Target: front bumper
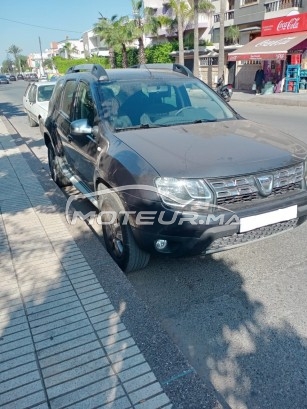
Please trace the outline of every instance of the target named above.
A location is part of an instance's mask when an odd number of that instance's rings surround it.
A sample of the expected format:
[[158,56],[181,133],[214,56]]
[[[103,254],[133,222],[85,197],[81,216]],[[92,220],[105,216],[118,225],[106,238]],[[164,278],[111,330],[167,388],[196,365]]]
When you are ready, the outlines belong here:
[[[219,218],[217,214],[208,222],[208,215],[200,215],[194,219],[194,225],[185,220],[181,225],[177,222],[170,225],[162,226],[158,223],[148,226],[138,226],[136,222],[132,223],[132,228],[135,239],[140,247],[149,252],[157,252],[176,255],[176,256],[187,255],[208,254],[217,252],[242,245],[257,240],[273,236],[294,228],[298,226],[307,220],[307,195],[305,194],[298,199],[290,198],[280,203],[267,203],[263,206],[258,206],[238,211],[235,215],[230,211],[225,218]],[[286,207],[297,205],[297,217],[269,224],[244,232],[240,232],[240,218],[271,212],[275,210],[288,208]],[[157,240],[166,240],[167,244],[163,249],[157,248],[156,244]]]

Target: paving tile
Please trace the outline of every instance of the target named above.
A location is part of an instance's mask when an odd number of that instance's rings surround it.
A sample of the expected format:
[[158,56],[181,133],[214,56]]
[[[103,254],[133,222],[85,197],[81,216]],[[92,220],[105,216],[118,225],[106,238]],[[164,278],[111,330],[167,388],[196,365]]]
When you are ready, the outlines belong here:
[[[98,359],[102,360],[103,362],[107,360],[106,359],[103,349],[100,348],[99,344],[92,343],[88,347],[86,352],[82,353],[81,351],[72,358],[66,360],[48,367],[42,369],[42,371],[44,378],[52,377],[66,371],[68,371],[74,368],[82,366],[82,365]],[[90,349],[93,348],[93,350]]]
[[60,372],[60,367],[63,362],[63,367],[65,371],[66,362],[72,359],[77,359],[78,357],[88,353],[94,350],[98,349],[102,352],[101,346],[97,339],[92,337],[92,339],[87,338],[82,342],[78,344],[78,343],[72,347],[65,350],[60,350],[48,356],[43,356],[45,355],[39,352],[39,362],[42,369],[47,368],[53,367],[59,368],[57,372]]
[[[114,375],[110,377],[99,381],[94,383],[88,384],[83,387],[79,386],[76,384],[74,385],[76,389],[72,390],[71,392],[61,396],[50,399],[51,407],[53,409],[59,409],[65,407],[69,405],[74,408],[75,408],[76,403],[89,397],[97,395],[103,393],[101,392],[109,391],[109,396],[123,396],[124,392],[122,388],[118,383],[117,379]],[[52,392],[56,394],[56,389]],[[85,381],[89,381],[88,377]],[[47,390],[48,394],[49,396],[49,390]],[[60,389],[63,390],[63,388]]]

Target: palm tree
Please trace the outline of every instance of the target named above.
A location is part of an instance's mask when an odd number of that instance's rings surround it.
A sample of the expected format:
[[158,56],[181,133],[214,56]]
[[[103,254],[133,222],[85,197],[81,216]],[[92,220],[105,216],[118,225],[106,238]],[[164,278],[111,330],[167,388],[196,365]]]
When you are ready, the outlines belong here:
[[239,39],[240,33],[239,27],[236,25],[234,26],[229,26],[225,31],[225,38],[231,42],[231,44],[235,44],[237,43]]
[[177,23],[178,34],[179,54],[179,62],[180,64],[184,64],[184,49],[183,38],[184,28],[188,20],[192,17],[193,13],[193,9],[192,8],[188,2],[184,0],[170,0],[169,3],[176,17]]
[[198,28],[199,12],[203,12],[207,14],[208,14],[212,13],[215,9],[214,5],[212,4],[210,0],[189,0],[190,3],[193,8],[194,5],[194,53],[193,72],[195,76],[199,77],[199,32]]
[[127,48],[126,44],[129,44],[134,38],[134,22],[131,22],[127,16],[124,16],[114,23],[115,31],[116,31],[118,40],[117,40],[121,47],[122,53],[122,64],[123,68],[127,68],[128,66],[128,61]]
[[65,58],[70,59],[73,53],[77,53],[78,51],[77,47],[72,45],[73,44],[68,41],[67,41],[62,48],[65,54]]
[[21,49],[17,46],[13,44],[8,48],[7,53],[12,54],[13,54],[15,62],[16,67],[18,67],[19,71],[20,73],[21,71],[21,66],[19,56],[20,52],[21,54],[22,49]]
[[99,22],[94,24],[93,32],[99,36],[100,40],[104,40],[104,41],[109,48],[110,64],[111,68],[115,68],[116,64],[115,63],[115,56],[114,49],[118,44],[118,26],[117,21],[118,23],[117,15],[113,15],[110,19],[103,17],[100,12],[101,17],[99,18]]
[[143,39],[145,34],[152,34],[156,35],[163,22],[165,23],[166,19],[162,20],[161,18],[155,17],[152,8],[144,8],[143,0],[132,0],[132,6],[134,18],[134,27],[135,25],[134,34],[134,38],[137,39],[139,48],[138,59],[139,64],[143,64],[146,63],[146,59],[144,41]]

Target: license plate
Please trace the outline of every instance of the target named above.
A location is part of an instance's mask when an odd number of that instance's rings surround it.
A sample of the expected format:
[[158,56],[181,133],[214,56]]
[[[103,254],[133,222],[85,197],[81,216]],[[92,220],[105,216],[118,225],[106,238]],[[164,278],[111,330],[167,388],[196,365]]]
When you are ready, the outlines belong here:
[[297,218],[297,205],[289,207],[253,216],[245,217],[240,219],[240,233],[246,232],[254,229],[273,224]]

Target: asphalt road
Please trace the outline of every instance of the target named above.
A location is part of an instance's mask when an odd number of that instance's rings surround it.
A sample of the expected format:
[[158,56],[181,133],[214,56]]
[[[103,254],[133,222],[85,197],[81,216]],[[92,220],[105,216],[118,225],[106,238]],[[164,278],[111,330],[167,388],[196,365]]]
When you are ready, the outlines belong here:
[[[199,257],[177,259],[153,257],[147,268],[127,276],[138,294],[147,304],[165,329],[225,408],[240,409],[248,408],[295,409],[307,408],[307,292],[306,267],[307,261],[306,242],[307,224],[295,230],[266,240],[204,258]],[[306,141],[306,108],[279,106],[269,106],[236,101],[232,104],[243,116],[278,127]],[[0,87],[0,108],[42,163],[43,167],[47,168],[46,150],[41,139],[38,128],[30,128],[22,111],[21,100],[26,84],[18,82],[4,88]],[[98,228],[94,227],[92,234],[99,234]]]

